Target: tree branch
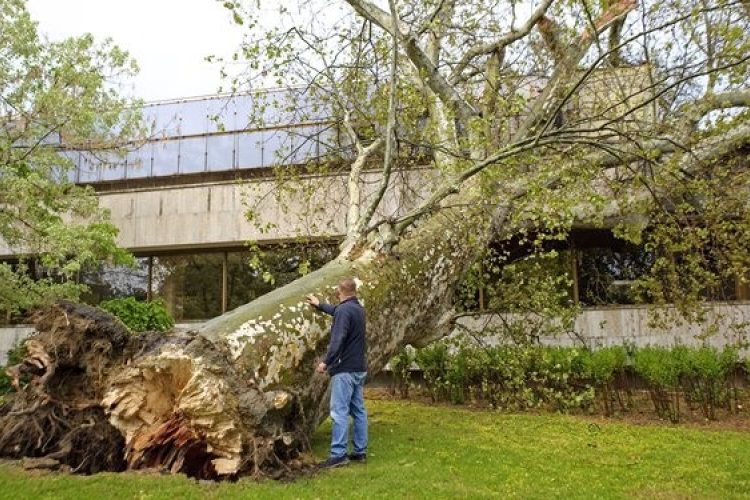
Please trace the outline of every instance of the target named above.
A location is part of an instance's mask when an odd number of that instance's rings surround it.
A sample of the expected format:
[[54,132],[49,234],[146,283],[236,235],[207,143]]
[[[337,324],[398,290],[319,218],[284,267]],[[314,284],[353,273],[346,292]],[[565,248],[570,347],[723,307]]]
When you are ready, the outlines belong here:
[[[390,91],[385,143],[385,150],[383,164],[383,173],[378,191],[361,218],[357,221],[353,231],[347,235],[347,239],[353,241],[357,240],[364,229],[370,222],[388,187],[394,162],[394,153],[396,138],[396,116],[397,110],[398,50],[398,36],[393,36],[390,83],[389,90]],[[394,0],[389,0],[392,17],[397,20],[397,12]]]
[[[555,117],[549,114],[550,108],[555,105],[559,108],[559,101],[553,97],[559,93],[562,87],[574,72],[579,62],[584,56],[596,36],[613,22],[635,9],[637,5],[634,0],[621,0],[602,14],[593,24],[591,28],[585,31],[573,42],[564,58],[557,64],[549,82],[542,93],[537,99],[528,116],[515,135],[516,140],[525,136],[542,120],[546,118],[548,123]],[[583,82],[579,81],[578,86]]]
[[468,125],[471,119],[478,114],[472,105],[460,95],[447,79],[443,76],[428,55],[420,46],[415,34],[404,33],[395,21],[393,17],[367,0],[345,0],[358,13],[392,35],[397,36],[402,44],[409,59],[417,69],[422,79],[426,84],[449,108],[453,110],[457,118],[463,123]]
[[552,55],[554,62],[556,66],[561,64],[564,58],[565,54],[563,47],[563,43],[560,39],[560,29],[557,23],[552,19],[544,15],[538,22],[538,28],[548,50]]
[[455,84],[462,80],[461,75],[474,58],[503,50],[507,46],[528,35],[533,28],[542,18],[555,0],[544,0],[540,6],[536,9],[522,26],[517,30],[513,30],[492,43],[487,43],[475,46],[468,50],[457,64],[448,80],[451,84]]

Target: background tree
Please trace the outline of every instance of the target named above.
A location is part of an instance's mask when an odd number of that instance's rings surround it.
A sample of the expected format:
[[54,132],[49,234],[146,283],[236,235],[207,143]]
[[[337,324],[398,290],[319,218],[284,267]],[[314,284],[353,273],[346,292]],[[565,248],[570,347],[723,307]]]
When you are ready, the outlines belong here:
[[[87,311],[64,304],[50,311],[19,370],[37,372],[43,381],[19,397],[12,412],[38,422],[18,433],[19,418],[6,417],[0,424],[0,449],[4,454],[43,453],[85,470],[77,455],[63,452],[70,436],[49,423],[57,405],[99,400],[98,423],[107,420],[125,437],[123,459],[126,467],[159,467],[206,477],[282,469],[307,447],[307,438],[326,414],[328,377],[314,374],[314,361],[327,347],[326,324],[304,304],[305,293],[329,294],[341,277],[356,276],[368,315],[369,368],[376,373],[401,346],[424,344],[452,330],[456,287],[490,241],[560,238],[578,223],[615,226],[619,234],[658,249],[656,280],[646,293],[667,299],[668,283],[708,273],[720,254],[734,272],[744,277],[747,263],[747,212],[743,152],[748,140],[748,16],[742,1],[646,2],[543,1],[531,4],[481,0],[389,1],[346,0],[342,3],[280,3],[278,17],[290,15],[294,22],[271,31],[261,20],[259,3],[224,2],[251,33],[243,50],[249,70],[246,82],[300,83],[327,108],[348,139],[324,167],[347,174],[348,195],[342,206],[348,228],[340,255],[324,267],[204,325],[197,335],[156,342],[140,339],[123,340],[118,330],[93,327]],[[388,213],[384,193],[394,177],[427,162],[436,171],[415,205]],[[44,397],[67,372],[90,374],[92,362],[106,377],[87,375],[65,399]],[[376,168],[380,179],[366,197],[362,179]],[[301,119],[318,109],[313,105],[289,107]],[[300,178],[307,187],[306,171],[280,171],[289,179]],[[58,355],[61,334],[70,352],[88,355]],[[731,216],[719,217],[720,207],[732,206]],[[698,246],[711,239],[713,256]],[[110,349],[92,351],[86,346],[105,343]],[[697,287],[687,286],[686,296],[695,298]],[[46,403],[30,409],[35,399]]]
[[[17,261],[0,263],[0,310],[12,313],[29,309],[62,297],[77,298],[83,288],[73,280],[82,266],[108,258],[117,263],[130,262],[132,257],[117,247],[115,238],[118,230],[108,222],[108,214],[98,206],[98,201],[92,189],[74,185],[72,155],[80,151],[103,156],[122,146],[122,137],[137,137],[138,112],[119,94],[117,85],[121,78],[133,74],[137,69],[132,59],[109,41],[97,44],[90,35],[53,42],[42,39],[22,0],[7,0],[0,4],[0,161],[0,239],[19,257]],[[60,154],[64,142],[66,154]]]

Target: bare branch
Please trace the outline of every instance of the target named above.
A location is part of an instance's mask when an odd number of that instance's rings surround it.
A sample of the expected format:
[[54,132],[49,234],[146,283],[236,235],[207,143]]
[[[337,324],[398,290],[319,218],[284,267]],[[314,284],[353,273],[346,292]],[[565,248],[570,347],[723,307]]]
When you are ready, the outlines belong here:
[[359,226],[360,216],[361,196],[360,177],[363,169],[370,157],[381,148],[384,142],[383,138],[379,137],[370,145],[362,149],[353,163],[350,170],[347,183],[349,200],[349,205],[347,215],[347,231],[350,233],[355,230]]
[[492,43],[477,45],[468,50],[457,64],[449,78],[449,83],[454,84],[461,80],[461,76],[463,72],[473,59],[477,57],[499,51],[516,41],[528,35],[533,28],[542,18],[555,0],[544,0],[540,6],[534,11],[526,22],[517,30],[513,30]]
[[[710,112],[734,108],[750,108],[750,89],[745,89],[729,91],[714,94],[709,93],[688,105],[683,106],[683,110],[686,114],[689,126],[693,129],[701,119]],[[750,59],[750,54],[744,60]]]
[[440,99],[444,103],[454,111],[456,116],[461,122],[468,124],[472,118],[478,114],[472,105],[465,99],[457,91],[441,73],[425,51],[420,47],[416,34],[405,33],[394,21],[393,17],[367,0],[345,0],[354,8],[356,12],[394,36],[398,36],[410,60],[418,70],[423,81]]
[[[591,28],[583,32],[571,45],[566,55],[556,67],[548,83],[542,93],[537,99],[526,120],[516,133],[515,138],[523,137],[542,120],[546,119],[547,123],[538,135],[540,137],[554,118],[555,114],[550,112],[553,107],[560,108],[561,104],[555,96],[560,93],[561,88],[568,83],[578,64],[588,50],[596,35],[608,27],[611,23],[624,16],[637,7],[634,0],[621,0],[602,14],[593,24]],[[580,78],[576,86],[582,84],[583,80]]]
[[[424,34],[427,30],[431,28],[433,24],[441,14],[444,10],[446,0],[440,0],[438,4],[435,7],[433,11],[427,18],[421,27],[416,30],[417,34],[420,35]],[[451,0],[451,7],[452,7],[456,0]]]
[[[357,223],[355,232],[358,237],[364,228],[369,224],[387,189],[390,182],[391,174],[394,162],[394,152],[396,140],[396,132],[397,106],[398,98],[397,94],[398,68],[398,37],[393,35],[390,83],[389,105],[386,132],[385,147],[385,151],[383,163],[383,172],[379,189],[369,206],[366,210],[364,215]],[[398,18],[395,2],[395,0],[389,0],[390,7],[392,16],[396,19]]]

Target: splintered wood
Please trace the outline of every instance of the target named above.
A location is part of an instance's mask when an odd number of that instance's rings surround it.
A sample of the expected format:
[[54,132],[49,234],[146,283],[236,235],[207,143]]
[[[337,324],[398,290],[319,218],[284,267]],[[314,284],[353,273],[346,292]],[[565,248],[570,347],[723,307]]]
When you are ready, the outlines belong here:
[[126,459],[130,468],[162,468],[174,471],[183,470],[193,472],[196,468],[186,457],[205,462],[206,466],[198,467],[201,477],[236,474],[241,466],[242,435],[236,399],[225,381],[215,375],[221,367],[211,367],[205,358],[192,358],[184,354],[179,347],[166,346],[162,352],[142,358],[111,378],[109,390],[101,403],[110,416],[110,422],[124,434],[127,445]]

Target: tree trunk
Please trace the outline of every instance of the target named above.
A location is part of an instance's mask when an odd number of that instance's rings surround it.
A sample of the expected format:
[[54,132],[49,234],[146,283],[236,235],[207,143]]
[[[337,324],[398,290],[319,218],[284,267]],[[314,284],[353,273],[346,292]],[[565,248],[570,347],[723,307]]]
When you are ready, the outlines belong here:
[[51,458],[80,472],[153,468],[204,478],[224,478],[246,473],[277,475],[304,465],[310,435],[327,415],[329,376],[314,373],[315,362],[327,349],[330,318],[315,311],[304,302],[309,292],[329,297],[340,279],[351,276],[360,281],[359,295],[367,311],[369,373],[376,374],[401,346],[444,335],[445,319],[451,315],[453,290],[473,259],[477,246],[468,243],[483,227],[478,213],[454,209],[431,215],[388,254],[363,245],[290,284],[206,323],[200,331],[187,335],[129,335],[118,321],[94,308],[61,302],[38,317],[36,337],[29,341],[29,355],[10,371],[15,376],[32,377],[0,416],[0,454],[13,457],[28,456]]

